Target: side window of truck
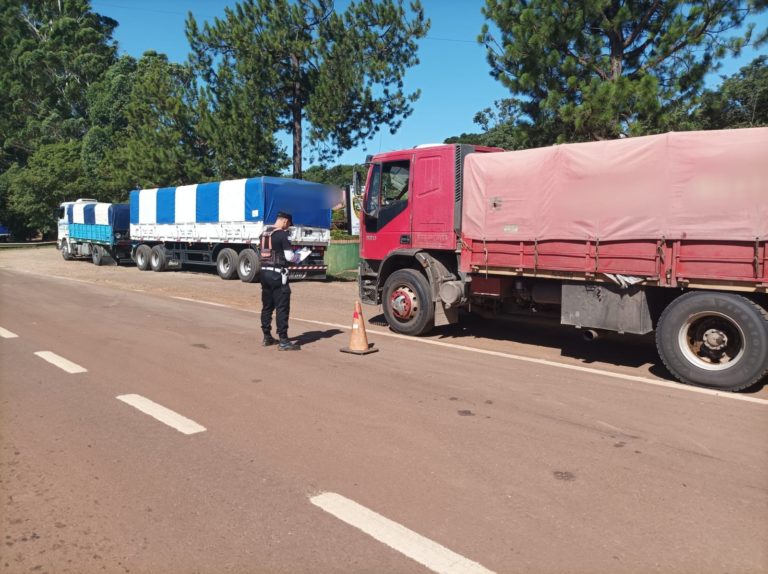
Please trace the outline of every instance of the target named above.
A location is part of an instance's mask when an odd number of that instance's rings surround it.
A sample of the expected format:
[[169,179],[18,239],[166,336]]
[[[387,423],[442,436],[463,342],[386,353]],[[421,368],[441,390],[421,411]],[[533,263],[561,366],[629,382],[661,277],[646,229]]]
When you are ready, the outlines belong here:
[[410,162],[406,160],[402,161],[388,163],[383,165],[382,190],[382,206],[389,206],[401,201],[406,203],[408,199],[409,183]]

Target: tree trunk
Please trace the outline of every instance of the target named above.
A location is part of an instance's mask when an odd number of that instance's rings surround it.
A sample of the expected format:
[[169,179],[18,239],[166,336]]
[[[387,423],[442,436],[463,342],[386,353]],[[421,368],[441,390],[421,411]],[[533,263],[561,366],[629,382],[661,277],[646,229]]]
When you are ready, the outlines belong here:
[[302,112],[300,72],[298,59],[296,55],[292,55],[291,58],[294,74],[292,110],[293,136],[293,177],[299,179],[302,177]]
[[302,174],[302,140],[301,109],[300,104],[296,103],[292,106],[293,124],[293,178],[301,179]]

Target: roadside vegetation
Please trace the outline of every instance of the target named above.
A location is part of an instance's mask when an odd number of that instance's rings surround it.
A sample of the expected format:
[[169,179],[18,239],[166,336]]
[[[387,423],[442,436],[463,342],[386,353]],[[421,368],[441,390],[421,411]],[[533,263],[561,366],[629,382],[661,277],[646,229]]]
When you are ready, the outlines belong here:
[[[351,184],[353,165],[331,165],[340,155],[386,129],[394,133],[412,112],[420,91],[407,92],[402,85],[408,70],[418,63],[418,44],[429,32],[430,20],[418,0],[359,0],[337,7],[332,0],[249,0],[236,3],[210,22],[198,22],[190,13],[185,26],[191,49],[186,63],[172,63],[165,54],[149,51],[138,58],[119,54],[113,35],[119,22],[93,10],[88,0],[5,0],[0,7],[0,93],[0,220],[18,240],[56,231],[53,210],[61,201],[83,196],[105,201],[125,201],[131,189],[252,176],[285,174],[340,186]],[[489,71],[509,89],[510,97],[490,104],[475,115],[478,133],[456,135],[445,140],[519,149],[563,142],[636,136],[672,130],[713,129],[768,125],[768,74],[765,55],[706,90],[704,78],[748,45],[761,45],[767,33],[746,24],[767,7],[765,0],[665,1],[592,0],[584,2],[486,0],[483,12],[490,26],[476,32],[487,50]],[[277,134],[292,134],[291,150],[279,145]]]

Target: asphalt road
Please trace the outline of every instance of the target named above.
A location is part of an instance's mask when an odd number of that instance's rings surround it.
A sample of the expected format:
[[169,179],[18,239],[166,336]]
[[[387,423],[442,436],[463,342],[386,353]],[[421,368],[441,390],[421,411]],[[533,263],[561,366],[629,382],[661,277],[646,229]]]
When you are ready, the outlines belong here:
[[558,327],[520,323],[445,330],[425,340],[390,336],[383,327],[369,326],[369,338],[381,351],[363,358],[338,352],[348,341],[355,285],[347,282],[295,284],[291,334],[305,346],[296,354],[261,348],[257,317],[259,288],[201,273],[140,273],[134,268],[97,268],[82,262],[65,263],[48,252],[32,256],[0,254],[0,406],[1,572],[122,572],[209,573],[232,572],[548,572],[675,573],[766,572],[768,567],[768,402],[764,388],[736,395],[705,392],[675,384],[658,368],[647,340],[610,340],[588,347]]

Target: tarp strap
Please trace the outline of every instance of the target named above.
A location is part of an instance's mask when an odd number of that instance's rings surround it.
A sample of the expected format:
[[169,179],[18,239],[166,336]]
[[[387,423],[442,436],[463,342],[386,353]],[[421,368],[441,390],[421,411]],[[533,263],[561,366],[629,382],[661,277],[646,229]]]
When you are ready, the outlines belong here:
[[662,236],[657,245],[657,253],[658,257],[657,268],[657,274],[656,272],[657,277],[661,278],[661,274],[662,268],[665,263],[665,257],[664,246],[666,242],[665,237]]
[[595,250],[595,273],[599,272],[598,271],[600,259],[599,251],[600,241],[599,236],[597,239],[596,237]]
[[486,279],[488,278],[488,252],[485,238],[483,238],[484,263],[485,267],[485,271]]
[[755,238],[754,259],[754,268],[755,278],[760,278],[760,269],[759,246],[759,236]]

